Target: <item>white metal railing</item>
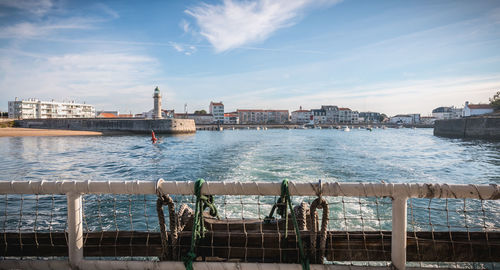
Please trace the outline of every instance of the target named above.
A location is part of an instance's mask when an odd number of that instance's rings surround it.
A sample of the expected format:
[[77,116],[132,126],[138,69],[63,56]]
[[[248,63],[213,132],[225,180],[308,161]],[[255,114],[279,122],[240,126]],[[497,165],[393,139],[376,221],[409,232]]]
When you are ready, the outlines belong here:
[[[82,194],[150,194],[193,195],[194,182],[188,182],[166,181],[161,179],[156,182],[146,181],[12,181],[0,181],[0,194],[63,194],[67,195],[68,221],[68,260],[1,260],[0,269],[28,268],[33,269],[60,269],[64,268],[83,269],[184,269],[183,262],[125,261],[85,260],[83,254]],[[319,196],[392,197],[392,226],[391,253],[392,265],[397,269],[402,270],[406,268],[407,211],[407,199],[412,198],[468,198],[486,200],[500,200],[500,188],[496,185],[467,185],[391,183],[299,183],[289,182],[289,188],[291,196]],[[202,194],[221,195],[280,195],[281,189],[281,183],[262,182],[206,182],[202,189]],[[302,269],[299,264],[283,264],[216,262],[195,262],[193,266],[197,269]],[[311,265],[311,269],[347,268],[352,269],[363,268],[352,266],[324,265]]]

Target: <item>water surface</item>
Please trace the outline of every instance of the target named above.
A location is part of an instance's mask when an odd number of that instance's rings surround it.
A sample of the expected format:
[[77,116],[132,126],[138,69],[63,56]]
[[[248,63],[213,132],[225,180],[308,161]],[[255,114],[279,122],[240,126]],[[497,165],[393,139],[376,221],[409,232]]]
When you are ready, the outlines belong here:
[[294,181],[322,181],[363,182],[407,182],[481,184],[500,183],[500,142],[440,138],[432,135],[432,129],[376,129],[372,132],[354,129],[350,132],[323,129],[319,130],[227,130],[222,132],[200,131],[193,135],[171,136],[160,136],[160,143],[152,145],[148,136],[30,137],[0,137],[0,168],[2,172],[1,180],[58,180],[63,179],[86,180],[155,180],[159,178],[181,181],[203,178],[208,181],[280,181],[284,178]]

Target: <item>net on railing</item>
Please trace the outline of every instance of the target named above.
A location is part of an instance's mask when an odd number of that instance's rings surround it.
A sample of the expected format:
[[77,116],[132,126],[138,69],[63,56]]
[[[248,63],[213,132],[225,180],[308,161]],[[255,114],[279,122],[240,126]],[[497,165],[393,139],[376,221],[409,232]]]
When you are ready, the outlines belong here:
[[64,234],[67,224],[67,211],[66,196],[58,195],[0,195],[0,257],[29,257],[50,258],[66,257],[68,252],[66,235]]
[[[408,266],[490,269],[499,268],[500,252],[500,202],[496,200],[464,199],[420,199],[410,198],[407,204],[407,256]],[[163,207],[168,237],[167,246],[163,245],[157,211],[157,195],[105,194],[85,194],[83,198],[84,257],[111,260],[171,260],[180,261],[190,248],[192,220],[186,208],[194,209],[195,197],[191,195],[170,195],[177,215],[182,211],[185,215],[173,219],[184,228],[178,231],[174,242],[167,205]],[[304,206],[296,212],[306,253],[313,263],[370,266],[391,266],[392,199],[387,197],[322,196],[328,203],[328,220],[325,247],[321,246],[321,226],[323,222],[323,209],[317,209],[317,226],[311,223],[310,207],[317,196],[292,196],[293,206]],[[197,260],[206,261],[272,262],[299,263],[298,243],[290,221],[288,225],[288,238],[285,242],[285,222],[278,214],[274,220],[265,220],[279,196],[254,196],[220,195],[213,198],[221,220],[205,217],[205,226],[208,230],[205,236],[196,246]],[[66,236],[66,197],[62,195],[2,195],[0,199],[0,227],[2,234],[0,245],[0,258],[64,258],[68,254]]]

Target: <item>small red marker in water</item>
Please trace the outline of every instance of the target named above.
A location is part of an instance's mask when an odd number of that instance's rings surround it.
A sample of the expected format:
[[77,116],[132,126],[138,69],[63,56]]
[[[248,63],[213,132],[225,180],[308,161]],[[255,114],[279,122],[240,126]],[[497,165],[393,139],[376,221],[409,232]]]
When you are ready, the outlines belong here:
[[153,130],[152,131],[152,135],[151,133],[152,137],[151,140],[153,144],[157,142],[158,139],[155,137],[155,134]]

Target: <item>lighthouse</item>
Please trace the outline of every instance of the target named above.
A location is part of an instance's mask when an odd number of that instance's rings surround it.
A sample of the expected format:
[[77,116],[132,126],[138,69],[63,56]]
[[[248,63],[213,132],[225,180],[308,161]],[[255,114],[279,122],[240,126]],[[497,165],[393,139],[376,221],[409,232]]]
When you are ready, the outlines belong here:
[[160,119],[162,118],[161,103],[161,96],[160,91],[158,87],[156,87],[154,91],[154,97],[153,95],[154,101],[154,106],[153,119]]

